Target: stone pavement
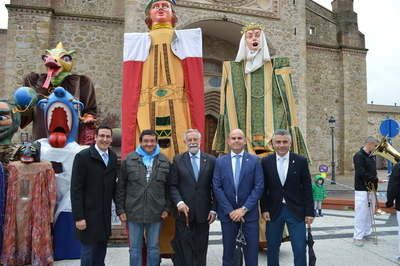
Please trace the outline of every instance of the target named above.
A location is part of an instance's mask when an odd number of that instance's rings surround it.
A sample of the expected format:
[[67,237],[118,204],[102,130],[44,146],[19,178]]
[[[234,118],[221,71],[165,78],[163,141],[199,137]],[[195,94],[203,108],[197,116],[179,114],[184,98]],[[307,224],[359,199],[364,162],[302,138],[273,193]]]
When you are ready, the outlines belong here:
[[[376,216],[376,220],[378,240],[377,246],[371,241],[366,241],[363,247],[357,247],[352,243],[354,211],[330,210],[325,210],[325,216],[317,218],[313,225],[313,233],[315,241],[314,247],[317,257],[317,265],[330,266],[338,265],[343,266],[373,266],[400,265],[396,260],[398,240],[398,231],[397,222],[395,216],[387,214]],[[222,246],[220,224],[216,221],[211,227],[207,265],[212,266],[217,266],[222,265],[221,261],[222,257]],[[113,266],[120,266],[129,265],[129,256],[127,247],[110,247],[107,252],[106,265]],[[291,243],[287,242],[282,244],[280,257],[281,265],[293,265],[293,259],[290,244]],[[55,263],[55,266],[79,266],[79,260],[61,261]],[[259,265],[267,265],[265,252],[259,252]],[[172,261],[163,259],[161,266],[173,266]]]

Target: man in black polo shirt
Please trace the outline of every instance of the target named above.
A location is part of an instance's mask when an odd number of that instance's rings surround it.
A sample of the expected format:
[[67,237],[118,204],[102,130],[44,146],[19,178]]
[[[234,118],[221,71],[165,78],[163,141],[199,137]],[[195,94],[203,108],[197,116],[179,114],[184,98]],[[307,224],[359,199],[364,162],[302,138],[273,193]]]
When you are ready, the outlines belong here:
[[355,171],[355,210],[354,233],[353,237],[355,245],[362,246],[364,240],[370,236],[372,232],[372,223],[375,210],[375,196],[373,192],[367,192],[372,190],[376,191],[378,182],[376,167],[376,160],[375,156],[370,156],[378,144],[378,140],[373,137],[368,137],[365,142],[363,147],[354,155],[353,160]]

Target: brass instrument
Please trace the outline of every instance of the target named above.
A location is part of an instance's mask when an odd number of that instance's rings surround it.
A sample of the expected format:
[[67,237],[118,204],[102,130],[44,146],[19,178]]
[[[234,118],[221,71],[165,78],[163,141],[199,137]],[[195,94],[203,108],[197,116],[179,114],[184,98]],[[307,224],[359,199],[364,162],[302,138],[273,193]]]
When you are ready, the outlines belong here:
[[379,144],[375,149],[371,155],[377,155],[382,157],[390,161],[395,164],[400,162],[400,152],[399,152],[388,142],[386,137],[384,137]]

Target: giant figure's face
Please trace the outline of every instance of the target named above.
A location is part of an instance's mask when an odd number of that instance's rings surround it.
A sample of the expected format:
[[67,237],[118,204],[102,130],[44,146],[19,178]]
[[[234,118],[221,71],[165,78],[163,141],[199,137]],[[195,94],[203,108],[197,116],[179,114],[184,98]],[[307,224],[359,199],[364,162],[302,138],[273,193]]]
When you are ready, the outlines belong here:
[[172,22],[173,14],[171,3],[168,1],[157,1],[151,5],[151,7],[149,11],[149,14],[153,24],[158,23],[170,23]]
[[246,40],[246,44],[249,50],[254,51],[256,51],[261,48],[261,30],[259,29],[252,29],[254,30],[250,30],[246,31],[245,36]]

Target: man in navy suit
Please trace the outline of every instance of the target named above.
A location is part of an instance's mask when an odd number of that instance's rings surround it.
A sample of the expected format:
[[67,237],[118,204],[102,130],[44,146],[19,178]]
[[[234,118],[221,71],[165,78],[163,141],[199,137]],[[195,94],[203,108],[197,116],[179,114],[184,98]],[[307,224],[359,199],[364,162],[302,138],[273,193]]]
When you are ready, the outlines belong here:
[[307,159],[289,151],[291,143],[291,137],[289,131],[280,129],[275,132],[272,139],[272,144],[276,153],[263,158],[261,162],[264,174],[264,193],[260,201],[261,205],[262,217],[267,222],[266,233],[266,237],[268,245],[267,256],[269,266],[279,266],[279,252],[285,223],[287,224],[291,241],[292,248],[294,255],[294,266],[306,266],[306,229],[305,224],[311,224],[314,218],[313,201],[311,179],[309,171]]
[[244,257],[246,266],[257,266],[258,264],[259,217],[258,202],[263,192],[263,178],[261,165],[257,157],[246,152],[244,150],[246,140],[243,131],[239,129],[235,129],[230,132],[228,139],[228,144],[231,150],[229,154],[217,158],[214,169],[213,186],[214,193],[217,203],[217,213],[220,220],[222,229],[223,251],[223,266],[231,266],[233,263],[233,256],[237,234],[242,222],[242,229],[244,233],[247,244],[244,249]]

